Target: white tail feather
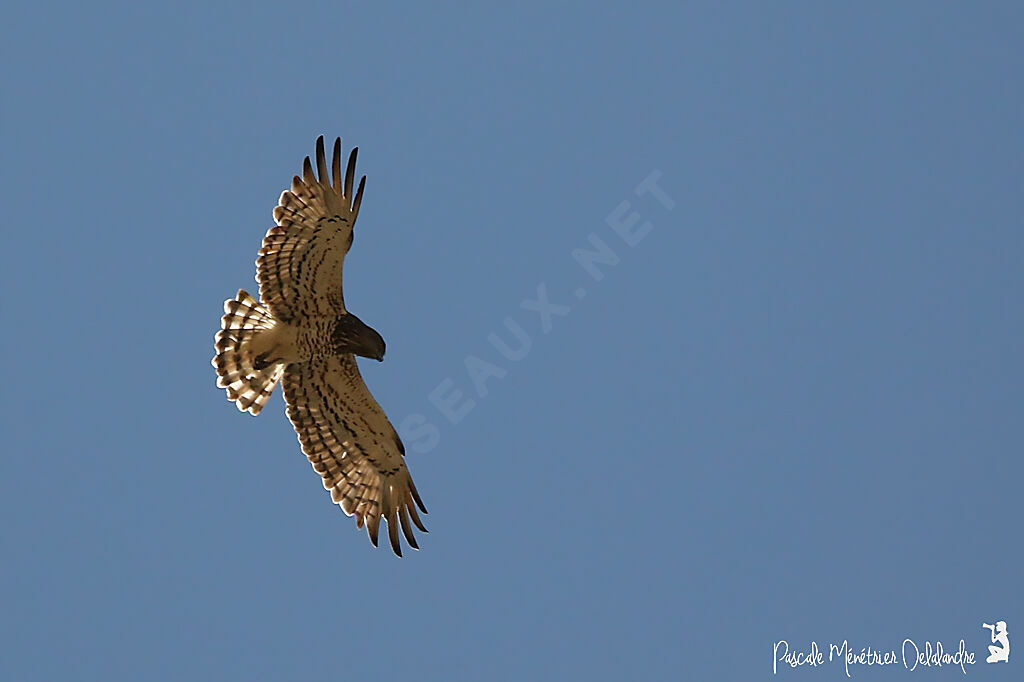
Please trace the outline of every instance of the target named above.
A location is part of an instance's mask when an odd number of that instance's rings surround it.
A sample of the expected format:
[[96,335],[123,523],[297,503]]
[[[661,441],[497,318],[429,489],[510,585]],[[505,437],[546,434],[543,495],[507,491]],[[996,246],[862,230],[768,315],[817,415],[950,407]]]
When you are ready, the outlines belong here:
[[221,320],[222,330],[215,335],[215,348],[217,353],[212,362],[218,373],[217,385],[226,390],[228,399],[234,401],[240,411],[247,411],[253,415],[258,414],[266,403],[284,371],[284,364],[276,364],[260,369],[254,368],[252,355],[248,351],[249,342],[256,331],[273,329],[275,321],[270,312],[244,290],[240,290],[235,298],[225,301],[224,308],[225,313]]

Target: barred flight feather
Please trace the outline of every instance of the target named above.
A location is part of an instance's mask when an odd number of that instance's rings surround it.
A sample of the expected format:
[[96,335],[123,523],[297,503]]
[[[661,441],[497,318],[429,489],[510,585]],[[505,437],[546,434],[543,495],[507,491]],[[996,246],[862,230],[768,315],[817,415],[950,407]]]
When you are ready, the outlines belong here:
[[257,278],[263,300],[276,319],[287,321],[303,317],[346,313],[342,289],[342,276],[344,259],[352,243],[354,226],[358,213],[366,176],[360,182],[358,194],[353,199],[351,191],[358,148],[353,148],[342,188],[340,174],[341,145],[340,138],[335,141],[333,152],[333,185],[328,178],[322,135],[317,141],[316,162],[320,177],[314,174],[309,157],[304,158],[302,177],[294,176],[290,189],[283,192],[274,211],[275,226],[266,233],[257,261]]

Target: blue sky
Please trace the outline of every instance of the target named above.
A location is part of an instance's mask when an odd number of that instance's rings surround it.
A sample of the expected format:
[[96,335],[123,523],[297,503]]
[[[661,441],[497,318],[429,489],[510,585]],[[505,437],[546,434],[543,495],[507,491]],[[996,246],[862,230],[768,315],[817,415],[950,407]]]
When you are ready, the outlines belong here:
[[[1022,215],[1021,7],[1016,3],[549,4],[371,7],[364,3],[16,6],[5,10],[2,186],[9,248],[2,271],[9,382],[4,397],[1,680],[417,680],[846,679],[839,663],[772,671],[773,645],[899,649],[904,639],[975,651],[968,679],[1021,679],[1021,661],[986,665],[987,621],[1006,620],[1011,636],[1024,631],[1021,534]],[[362,365],[367,383],[409,442],[408,463],[430,512],[420,550],[400,560],[370,543],[334,505],[300,450],[278,393],[258,419],[239,413],[216,387],[209,361],[223,301],[241,287],[255,291],[253,261],[277,199],[321,133],[358,146],[367,188],[344,281],[348,306],[388,339],[387,361]],[[962,679],[959,667],[906,670],[901,665],[852,668],[854,679]],[[488,338],[516,344],[509,324],[528,338],[528,349],[509,360]],[[579,262],[597,244],[608,250],[596,276]],[[539,288],[559,313],[537,314]]]

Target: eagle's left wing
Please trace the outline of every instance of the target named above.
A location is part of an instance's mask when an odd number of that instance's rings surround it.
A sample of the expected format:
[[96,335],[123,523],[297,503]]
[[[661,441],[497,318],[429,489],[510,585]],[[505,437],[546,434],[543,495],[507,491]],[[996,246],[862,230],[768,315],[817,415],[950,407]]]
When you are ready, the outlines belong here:
[[316,147],[317,178],[308,155],[304,160],[302,177],[294,176],[290,189],[283,192],[274,211],[276,226],[267,231],[256,264],[261,297],[275,318],[288,322],[299,317],[317,317],[345,314],[342,281],[343,262],[352,242],[354,224],[358,214],[365,182],[363,176],[353,197],[353,187],[357,149],[351,151],[343,183],[341,175],[341,142],[339,137],[334,144],[330,179],[324,149],[324,137],[319,136]]
[[377,546],[379,525],[382,518],[387,521],[389,539],[395,554],[402,555],[398,533],[399,524],[410,546],[418,549],[410,522],[426,533],[416,508],[426,512],[404,461],[404,448],[397,433],[361,378],[353,355],[314,358],[308,362],[287,364],[282,381],[288,416],[297,432],[302,449],[323,479],[324,486],[346,514],[355,517],[358,528],[366,525],[371,542]]

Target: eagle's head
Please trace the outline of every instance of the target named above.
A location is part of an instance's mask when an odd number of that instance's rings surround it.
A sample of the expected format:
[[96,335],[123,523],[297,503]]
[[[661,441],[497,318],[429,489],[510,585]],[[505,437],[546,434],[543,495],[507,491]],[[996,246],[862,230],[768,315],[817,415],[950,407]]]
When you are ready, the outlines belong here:
[[374,329],[363,323],[364,333],[364,344],[362,352],[357,353],[361,356],[377,360],[382,362],[384,358],[386,347],[383,337]]
[[338,318],[332,334],[332,340],[334,344],[334,351],[339,354],[346,354],[351,353],[359,356],[382,361],[384,357],[386,347],[384,339],[378,332],[364,323],[354,314],[349,313]]

